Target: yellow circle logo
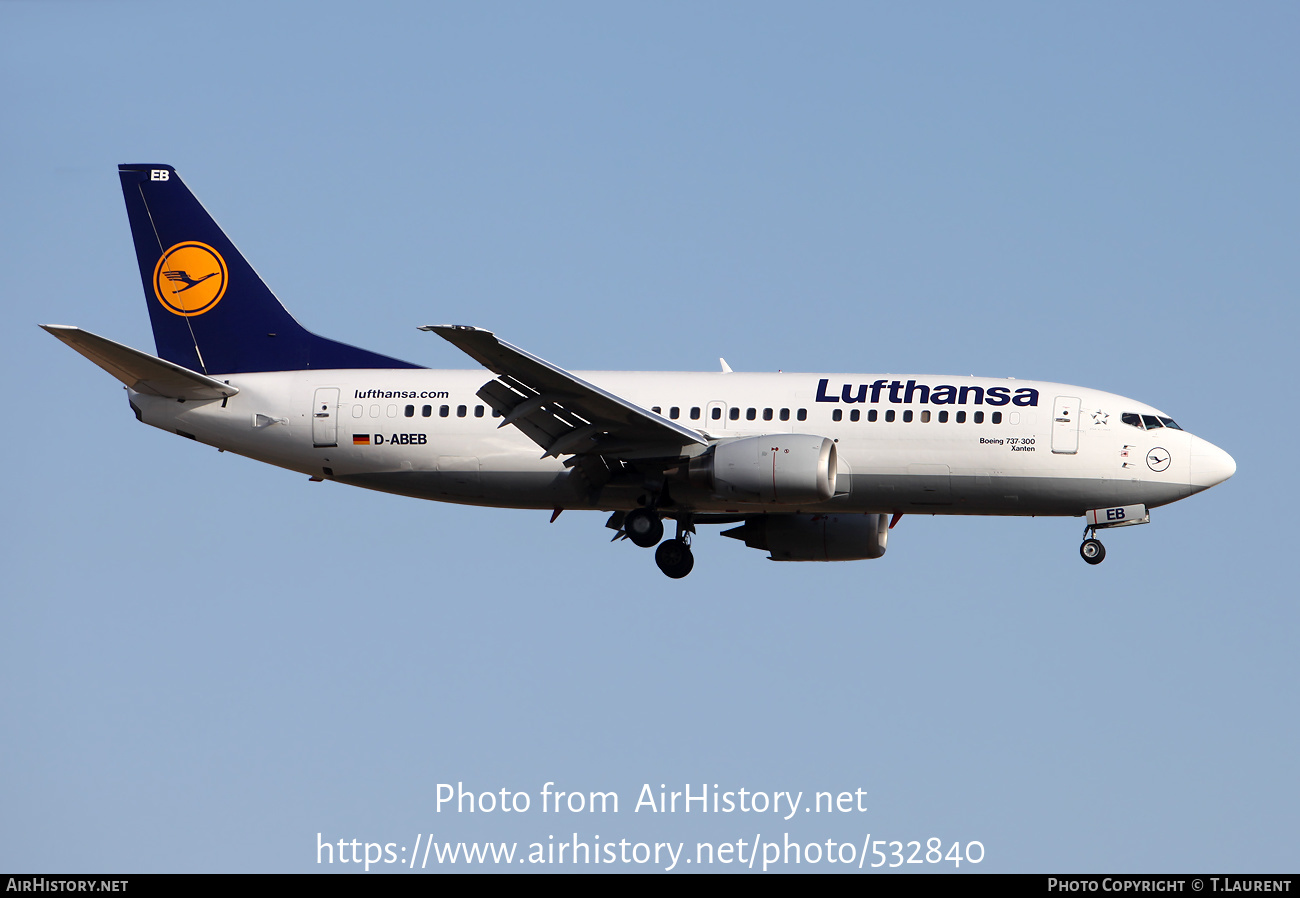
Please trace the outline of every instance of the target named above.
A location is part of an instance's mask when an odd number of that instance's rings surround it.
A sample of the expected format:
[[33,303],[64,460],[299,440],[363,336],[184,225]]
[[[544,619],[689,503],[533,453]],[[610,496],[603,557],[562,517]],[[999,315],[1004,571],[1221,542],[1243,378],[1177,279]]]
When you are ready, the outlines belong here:
[[211,310],[222,298],[227,287],[228,272],[224,260],[216,250],[205,244],[193,240],[176,244],[162,254],[155,267],[153,283],[156,296],[166,309],[175,314],[188,317],[201,315]]

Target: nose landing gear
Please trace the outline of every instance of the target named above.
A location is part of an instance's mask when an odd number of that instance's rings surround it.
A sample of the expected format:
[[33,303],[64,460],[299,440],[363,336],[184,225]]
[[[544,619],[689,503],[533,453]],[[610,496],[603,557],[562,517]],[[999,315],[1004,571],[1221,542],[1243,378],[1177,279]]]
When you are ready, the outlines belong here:
[[1105,559],[1106,549],[1096,537],[1097,530],[1149,523],[1150,515],[1145,505],[1138,504],[1090,510],[1084,515],[1086,522],[1080,553],[1084,561],[1092,565],[1100,564]]
[[1079,551],[1084,561],[1091,565],[1098,565],[1104,560],[1106,553],[1105,547],[1096,537],[1097,526],[1091,523],[1086,526],[1083,534],[1084,538]]
[[1095,538],[1086,538],[1080,547],[1080,553],[1082,558],[1088,563],[1092,565],[1100,564],[1105,558],[1106,551],[1102,543]]

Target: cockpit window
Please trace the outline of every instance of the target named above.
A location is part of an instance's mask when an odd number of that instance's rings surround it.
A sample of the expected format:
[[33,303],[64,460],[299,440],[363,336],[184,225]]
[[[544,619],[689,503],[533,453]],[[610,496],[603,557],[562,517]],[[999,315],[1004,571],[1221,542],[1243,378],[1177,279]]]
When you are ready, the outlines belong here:
[[1123,423],[1145,430],[1152,430],[1165,427],[1177,430],[1183,430],[1174,420],[1168,417],[1151,415],[1140,415],[1136,413],[1125,412],[1120,415]]

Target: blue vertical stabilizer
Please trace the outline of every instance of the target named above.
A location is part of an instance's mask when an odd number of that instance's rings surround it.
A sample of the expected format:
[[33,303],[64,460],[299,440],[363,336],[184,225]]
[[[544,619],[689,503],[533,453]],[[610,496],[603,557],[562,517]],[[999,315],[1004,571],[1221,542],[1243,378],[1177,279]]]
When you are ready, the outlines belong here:
[[119,173],[159,357],[207,375],[262,371],[358,368],[420,368],[412,364],[321,337],[306,330],[292,317],[169,165],[157,164],[120,164]]

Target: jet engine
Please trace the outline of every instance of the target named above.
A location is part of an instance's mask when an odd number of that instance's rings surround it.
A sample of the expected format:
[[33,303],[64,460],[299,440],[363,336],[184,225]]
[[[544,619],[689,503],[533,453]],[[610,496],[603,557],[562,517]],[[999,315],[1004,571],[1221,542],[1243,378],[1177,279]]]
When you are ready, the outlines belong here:
[[889,528],[889,516],[884,514],[765,514],[749,516],[740,527],[723,531],[722,535],[741,540],[749,547],[769,551],[772,561],[842,561],[880,558],[885,553]]
[[723,441],[712,446],[709,451],[690,462],[689,474],[692,485],[709,490],[720,498],[734,498],[741,501],[788,505],[815,503],[831,499],[836,493],[837,459],[834,441],[825,437],[801,434],[771,434]]

